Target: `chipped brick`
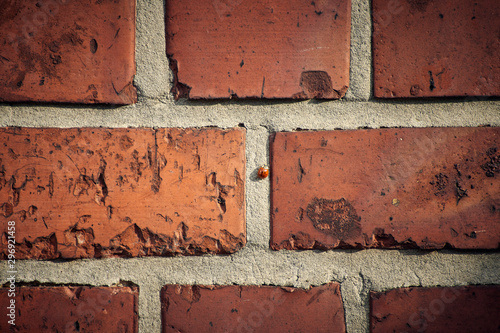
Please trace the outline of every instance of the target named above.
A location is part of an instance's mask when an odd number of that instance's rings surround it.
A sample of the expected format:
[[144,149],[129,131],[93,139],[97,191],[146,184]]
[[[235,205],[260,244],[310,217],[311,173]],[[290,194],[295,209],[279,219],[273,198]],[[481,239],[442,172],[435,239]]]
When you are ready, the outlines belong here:
[[0,53],[0,102],[21,102],[25,101],[50,102],[131,104],[136,102],[137,98],[133,80],[135,73],[135,0],[97,1],[86,2],[68,1],[41,0],[39,1],[6,1],[0,13],[0,43],[2,47]]
[[266,3],[247,0],[227,1],[223,0],[209,1],[196,1],[174,0],[167,3],[166,11],[167,53],[174,76],[173,94],[176,98],[187,97],[192,99],[215,98],[260,98],[337,99],[343,97],[349,85],[350,33],[351,1],[293,1]]
[[[0,167],[2,171],[0,182],[0,228],[2,235],[0,247],[3,259],[7,252],[7,221],[16,221],[17,258],[51,259],[70,258],[157,256],[209,253],[233,253],[246,244],[245,213],[245,153],[244,130],[239,128],[227,130],[213,129],[61,129],[5,128],[1,130]],[[14,160],[11,149],[17,156]]]
[[436,249],[447,247],[470,249],[497,249],[500,243],[500,209],[500,178],[496,167],[500,144],[500,128],[420,128],[277,133],[271,142],[272,173],[272,231],[271,248],[276,249],[387,248],[413,248]]

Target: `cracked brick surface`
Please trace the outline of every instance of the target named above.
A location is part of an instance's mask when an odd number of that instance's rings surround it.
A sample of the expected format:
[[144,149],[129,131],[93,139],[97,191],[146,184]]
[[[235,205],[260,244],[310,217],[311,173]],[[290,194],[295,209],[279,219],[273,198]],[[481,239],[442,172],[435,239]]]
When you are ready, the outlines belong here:
[[432,288],[406,288],[396,289],[385,292],[370,292],[370,298],[371,312],[370,317],[371,332],[375,333],[396,332],[497,332],[500,327],[500,306],[498,302],[500,295],[500,286],[466,286],[462,287]]
[[168,285],[164,286],[161,292],[162,314],[162,332],[206,332],[210,331],[219,332],[345,332],[344,313],[340,291],[340,285],[336,283],[329,283],[324,285],[307,289],[284,287],[260,286],[208,286]]
[[465,96],[500,96],[500,26],[499,22],[500,10],[497,0],[472,1],[466,0],[441,1],[419,0],[398,0],[394,1],[374,0],[372,4],[373,22],[374,96],[384,98],[412,97]]
[[192,99],[213,98],[260,98],[337,99],[343,97],[349,85],[349,77],[351,2],[335,0],[317,1],[271,1],[264,2],[245,0],[228,1],[224,0],[206,1],[174,0],[167,2],[166,11],[167,54],[175,76],[173,91],[175,98],[188,97]]
[[479,127],[475,128],[410,128],[278,133],[271,139],[272,182],[271,215],[271,248],[276,249],[387,248],[413,248],[436,249],[447,247],[466,249],[498,249],[500,241],[500,128]]
[[2,128],[0,132],[0,202],[1,257],[5,258],[7,253],[7,221],[16,221],[16,258],[50,259],[65,258],[119,257],[210,253],[234,253],[246,243],[245,215],[245,131],[239,128],[226,130],[216,129],[100,129],[94,128],[70,129]]
[[0,288],[0,306],[10,314],[9,306],[11,306],[11,299],[15,300],[15,327],[7,322],[13,318],[5,315],[0,319],[0,332],[7,332],[122,332],[138,332],[138,287],[94,287],[52,286],[48,287],[22,286],[14,289],[15,297],[9,297],[11,291],[7,288]]
[[136,102],[137,98],[133,80],[135,73],[135,0],[99,1],[64,1],[56,0],[22,1],[7,0],[2,2],[2,11],[0,11],[0,46],[0,102],[21,102],[25,101],[48,102],[131,104]]

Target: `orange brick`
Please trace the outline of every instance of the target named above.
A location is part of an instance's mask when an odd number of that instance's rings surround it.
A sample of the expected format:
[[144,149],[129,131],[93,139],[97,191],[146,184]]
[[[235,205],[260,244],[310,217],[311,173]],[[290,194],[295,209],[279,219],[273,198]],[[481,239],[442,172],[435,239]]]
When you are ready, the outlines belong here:
[[209,253],[233,253],[246,243],[245,216],[245,131],[239,128],[227,130],[215,129],[63,129],[5,128],[0,130],[1,143],[0,152],[0,229],[3,233],[1,247],[4,259],[7,247],[7,221],[16,221],[17,258],[34,258],[41,259],[163,255]]
[[[15,288],[15,297],[11,297],[12,290],[5,288],[0,288],[0,303],[3,314],[0,320],[0,332],[7,332],[16,331],[23,332],[138,332],[138,289],[129,287],[35,287],[27,286]],[[10,300],[14,300],[15,311],[11,312],[12,304]],[[15,320],[15,327],[8,322],[13,319]],[[15,316],[9,316],[12,312]]]
[[376,97],[388,98],[399,97],[473,96],[500,96],[500,44],[498,40],[500,8],[497,0],[472,1],[468,0],[440,1],[414,0],[373,0],[373,23],[374,93]]
[[272,249],[325,249],[349,247],[360,248],[415,248],[438,249],[446,246],[467,249],[497,249],[500,242],[500,128],[423,128],[277,133],[272,142]]
[[5,1],[0,16],[0,29],[2,33],[0,37],[0,101],[10,102],[31,101],[54,102],[130,104],[137,102],[136,91],[133,85],[133,77],[135,73],[135,0],[99,1],[86,1],[40,0],[38,1]]
[[338,0],[316,1],[299,1],[263,2],[247,0],[228,1],[224,0],[210,0],[200,1],[173,0],[168,2],[166,12],[167,52],[175,77],[173,92],[176,98],[187,97],[194,99],[209,98],[262,98],[337,99],[344,96],[349,84],[350,35],[350,19],[351,2]]
[[500,297],[500,286],[468,286],[464,287],[438,288],[402,288],[379,293],[371,292],[371,332],[375,333],[396,332],[497,332],[500,326],[500,307],[498,301]]
[[339,283],[330,283],[322,286],[305,289],[282,287],[258,286],[193,286],[171,285],[164,286],[161,292],[163,332],[206,332],[210,331],[219,332],[345,332],[344,313]]

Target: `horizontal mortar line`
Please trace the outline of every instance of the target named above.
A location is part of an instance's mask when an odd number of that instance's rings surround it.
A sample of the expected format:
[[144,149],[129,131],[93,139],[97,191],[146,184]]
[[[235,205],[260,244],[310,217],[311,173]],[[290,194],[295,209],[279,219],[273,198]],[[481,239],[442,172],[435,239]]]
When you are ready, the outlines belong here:
[[[151,279],[137,280],[124,278],[111,281],[95,281],[95,279],[76,280],[72,279],[46,279],[42,277],[30,280],[26,279],[16,279],[16,286],[23,286],[23,283],[31,284],[36,281],[42,286],[47,285],[61,285],[59,286],[85,285],[97,287],[104,286],[113,286],[120,285],[121,282],[130,282],[142,288],[147,288],[151,290],[159,290],[165,285],[207,285],[230,286],[235,285],[288,287],[301,288],[317,287],[332,282],[338,283],[342,286],[345,280],[322,280],[313,284],[273,283],[268,281],[269,279],[253,281],[251,284],[247,282],[243,283],[238,280],[228,280],[220,281],[214,280],[191,283],[184,280],[155,280],[151,281]],[[475,285],[479,286],[484,285],[500,285],[500,279],[494,280],[485,280],[471,279],[467,276],[463,276],[468,280],[464,282],[451,281],[445,278],[428,283],[423,284],[415,283],[409,283],[408,280],[399,280],[395,283],[385,282],[380,280],[368,279],[368,283],[376,283],[377,286],[369,289],[370,291],[379,292],[383,292],[394,289],[405,288],[422,288],[445,287],[454,287]],[[301,278],[305,278],[312,279],[314,276],[301,275]],[[358,277],[358,275],[346,276],[346,280],[353,277]],[[8,281],[0,281],[0,284],[8,283]]]
[[[262,256],[258,252],[255,256],[249,255],[240,257],[233,260],[229,257],[220,258],[194,257],[185,257],[167,258],[147,257],[128,259],[111,259],[75,260],[63,262],[24,260],[16,262],[17,276],[22,279],[31,276],[53,279],[53,274],[57,274],[55,280],[59,280],[65,275],[60,273],[58,269],[64,268],[69,278],[73,273],[83,271],[90,274],[89,278],[95,278],[93,273],[101,271],[126,272],[118,276],[103,274],[103,280],[116,279],[120,277],[134,278],[135,274],[144,274],[135,271],[139,263],[144,272],[151,272],[151,274],[173,271],[172,275],[176,276],[175,270],[184,267],[197,267],[189,273],[182,271],[182,280],[190,277],[214,279],[212,271],[222,271],[221,277],[216,275],[216,280],[220,280],[226,277],[231,281],[235,279],[232,273],[248,274],[247,270],[252,271],[243,264],[252,263],[262,267],[271,267],[265,269],[271,274],[283,271],[293,271],[300,266],[313,269],[314,263],[319,261],[323,266],[322,273],[333,269],[338,270],[342,269],[355,276],[360,270],[377,272],[380,268],[380,263],[390,262],[391,269],[409,273],[418,269],[420,277],[428,273],[439,273],[440,269],[426,268],[434,263],[438,267],[454,262],[455,268],[468,267],[472,264],[480,264],[491,263],[489,270],[500,269],[499,261],[500,253],[456,254],[433,254],[434,258],[426,258],[427,255],[419,256],[412,253],[408,253],[397,256],[385,254],[374,257],[370,256],[355,258],[356,255],[341,255],[334,258],[322,258],[320,254],[287,254],[286,258],[279,254]],[[472,267],[470,272],[463,270],[464,276],[474,277],[477,273]],[[356,267],[340,268],[355,259],[358,263]],[[305,271],[301,273],[301,278],[314,276],[314,273],[309,273]],[[0,266],[1,271],[7,272],[7,262],[2,262]],[[483,280],[489,281],[486,276],[475,276],[475,280],[479,281]],[[277,262],[281,264],[280,269],[272,269]],[[408,264],[414,264],[414,269],[408,268]],[[500,278],[498,274],[495,281],[500,282]],[[117,269],[109,269],[115,265]],[[167,276],[160,280],[168,280]],[[449,275],[441,274],[443,278]],[[25,266],[27,273],[23,273]],[[427,259],[421,264],[422,259]],[[139,276],[137,280],[143,280]]]
[[23,109],[43,113],[42,109],[50,109],[62,111],[67,111],[70,109],[76,111],[88,110],[93,112],[98,111],[106,112],[124,110],[136,110],[140,114],[139,109],[157,106],[166,107],[179,110],[188,108],[193,109],[205,109],[230,110],[243,108],[245,113],[249,109],[267,109],[284,108],[298,106],[308,109],[322,108],[326,107],[333,108],[344,108],[347,106],[368,106],[379,107],[383,109],[394,107],[425,107],[449,105],[461,108],[465,105],[475,106],[482,105],[487,105],[496,106],[500,105],[500,98],[494,97],[477,100],[462,98],[430,99],[432,98],[420,99],[373,99],[364,101],[354,100],[352,101],[344,99],[340,100],[317,100],[313,99],[307,100],[279,99],[247,99],[233,100],[224,98],[220,99],[188,100],[182,99],[178,101],[157,99],[159,98],[141,97],[137,103],[129,105],[117,106],[102,104],[64,104],[40,103],[34,104],[12,103],[13,104],[0,103],[0,111],[3,109]]
[[304,127],[308,129],[329,129],[340,128],[351,129],[369,124],[373,127],[387,126],[392,127],[478,126],[487,124],[500,126],[500,117],[498,113],[500,102],[478,102],[474,105],[454,104],[408,104],[404,105],[355,102],[325,105],[317,105],[299,104],[295,105],[243,106],[234,105],[221,107],[213,106],[177,106],[157,104],[142,104],[133,108],[125,107],[115,110],[86,108],[70,110],[66,108],[48,107],[38,107],[34,109],[30,107],[0,107],[0,126],[55,127],[63,128],[72,127],[196,127],[211,126],[232,127],[242,123],[246,126],[268,126],[272,128],[293,130],[298,127]]

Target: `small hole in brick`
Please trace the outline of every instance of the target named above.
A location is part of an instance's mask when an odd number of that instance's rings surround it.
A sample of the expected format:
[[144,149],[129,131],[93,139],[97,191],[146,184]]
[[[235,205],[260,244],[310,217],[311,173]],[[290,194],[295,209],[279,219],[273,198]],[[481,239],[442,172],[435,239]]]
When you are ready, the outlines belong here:
[[90,49],[91,53],[95,54],[98,48],[98,45],[96,40],[95,39],[91,39],[90,42]]

